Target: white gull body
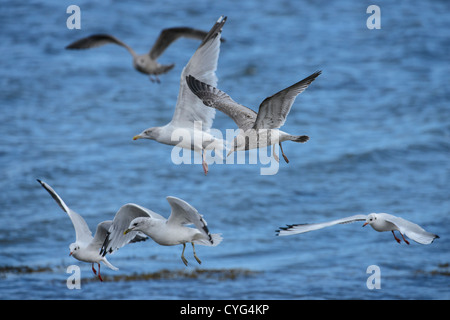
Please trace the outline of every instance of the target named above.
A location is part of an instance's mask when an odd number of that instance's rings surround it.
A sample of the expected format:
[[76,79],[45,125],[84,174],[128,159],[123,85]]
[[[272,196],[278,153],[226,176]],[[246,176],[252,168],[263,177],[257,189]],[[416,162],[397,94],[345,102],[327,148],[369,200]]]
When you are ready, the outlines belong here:
[[94,268],[94,263],[98,264],[98,278],[103,281],[100,274],[100,262],[104,263],[108,267],[113,270],[119,270],[109,262],[104,256],[100,255],[100,250],[112,221],[104,221],[98,224],[94,238],[85,220],[77,213],[68,207],[58,194],[53,189],[50,185],[38,179],[38,181],[44,189],[46,189],[52,197],[54,199],[64,212],[66,212],[71,220],[75,230],[76,236],[76,241],[69,246],[70,251],[70,255],[80,261],[91,263],[94,274],[97,274],[96,270]]
[[[184,255],[186,243],[191,243],[193,248],[194,256],[198,263],[201,263],[200,259],[197,257],[194,244],[198,244],[208,246],[217,246],[222,240],[221,234],[211,234],[204,219],[195,208],[185,201],[175,197],[170,196],[166,198],[171,207],[171,213],[168,219],[148,209],[132,212],[118,212],[114,219],[102,248],[102,254],[110,253],[125,245],[132,238],[138,233],[142,233],[148,236],[157,243],[164,246],[170,246],[182,244],[183,248],[181,258],[186,267],[188,263]],[[189,227],[188,224],[194,224],[195,228]]]
[[327,222],[308,224],[294,224],[279,228],[276,232],[280,236],[284,236],[308,232],[340,224],[344,224],[359,221],[366,221],[362,226],[370,225],[375,231],[382,232],[391,231],[396,241],[400,243],[400,239],[396,237],[394,231],[398,231],[402,237],[405,243],[409,244],[404,235],[418,243],[423,244],[431,244],[439,236],[426,231],[420,226],[405,219],[386,213],[372,213],[368,215],[356,215],[331,221]]

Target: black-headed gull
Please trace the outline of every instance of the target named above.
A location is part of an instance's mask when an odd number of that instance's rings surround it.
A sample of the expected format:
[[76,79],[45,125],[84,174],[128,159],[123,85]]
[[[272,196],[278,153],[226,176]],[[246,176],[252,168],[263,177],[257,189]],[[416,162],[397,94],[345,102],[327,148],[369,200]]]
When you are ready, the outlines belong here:
[[[143,210],[139,212],[126,212],[118,211],[109,230],[101,251],[103,255],[113,252],[127,243],[127,237],[134,237],[136,233],[141,232],[148,236],[157,243],[164,246],[183,245],[183,250],[181,256],[183,263],[187,266],[188,263],[184,255],[186,243],[191,243],[193,248],[194,256],[198,263],[201,263],[200,259],[197,257],[194,244],[198,244],[208,246],[217,246],[222,240],[221,234],[211,234],[208,229],[206,222],[196,209],[184,200],[170,196],[166,198],[171,207],[171,213],[168,219],[148,209]],[[196,228],[185,226],[189,224],[194,224]]]
[[[227,157],[232,152],[264,147],[278,143],[284,159],[288,163],[289,161],[283,151],[281,143],[285,141],[291,141],[304,143],[310,139],[305,135],[292,135],[278,129],[283,126],[297,96],[305,90],[322,72],[318,71],[289,87],[263,100],[259,107],[258,113],[236,102],[226,93],[214,87],[214,84],[196,78],[196,75],[189,75],[186,79],[187,84],[193,93],[207,106],[221,111],[230,117],[237,125],[241,132],[236,136]],[[274,151],[275,160],[279,160]]]
[[66,49],[86,49],[98,47],[107,44],[116,44],[125,48],[133,56],[133,65],[136,70],[142,73],[155,77],[150,80],[159,82],[157,75],[166,73],[172,69],[175,64],[164,65],[160,64],[157,60],[161,55],[173,42],[182,37],[194,39],[203,40],[207,34],[207,32],[187,27],[175,27],[162,30],[158,38],[148,53],[142,54],[138,54],[129,46],[120,40],[113,36],[108,34],[95,34],[76,41],[66,46]]
[[391,231],[396,241],[400,243],[400,239],[396,237],[394,231],[398,231],[402,237],[406,244],[410,243],[405,239],[404,235],[418,243],[423,244],[429,244],[433,242],[435,238],[439,238],[439,236],[428,232],[418,225],[400,217],[385,213],[372,213],[368,215],[356,215],[323,223],[303,224],[293,224],[286,227],[281,227],[276,231],[279,236],[293,235],[294,234],[303,233],[328,227],[338,224],[342,224],[351,223],[357,221],[366,221],[362,226],[370,225],[375,230],[380,232]]
[[[181,75],[179,92],[174,114],[171,121],[164,126],[148,128],[139,134],[133,137],[133,140],[144,138],[154,140],[160,143],[176,146],[186,149],[193,150],[201,154],[203,168],[206,176],[208,170],[204,150],[223,150],[224,146],[224,141],[220,139],[216,139],[210,132],[215,114],[215,110],[211,108],[205,108],[201,101],[191,92],[186,83],[185,77],[190,74],[194,75],[198,78],[209,83],[217,84],[217,79],[216,72],[220,48],[220,40],[222,28],[226,21],[226,17],[220,17],[211,29],[201,44],[182,71]],[[188,137],[179,141],[173,138],[174,133],[183,131]],[[199,124],[202,128],[197,128]],[[201,137],[196,140],[197,136]]]
[[[97,273],[94,267],[94,263],[97,263],[98,267],[98,277],[102,282],[103,280],[100,273],[100,262],[102,262],[112,270],[118,270],[118,268],[112,265],[106,258],[106,257],[100,254],[100,250],[105,239],[108,231],[112,224],[112,221],[104,221],[98,224],[94,238],[85,220],[77,213],[68,207],[58,194],[53,189],[50,185],[38,179],[37,180],[45,190],[46,189],[52,197],[62,209],[65,213],[66,212],[71,220],[75,230],[76,236],[76,241],[69,246],[70,251],[69,255],[80,261],[87,262],[92,264],[92,270],[96,275]],[[141,234],[135,234],[128,242],[133,242],[145,240],[147,237]],[[128,211],[128,206],[124,206],[118,211],[121,212]]]

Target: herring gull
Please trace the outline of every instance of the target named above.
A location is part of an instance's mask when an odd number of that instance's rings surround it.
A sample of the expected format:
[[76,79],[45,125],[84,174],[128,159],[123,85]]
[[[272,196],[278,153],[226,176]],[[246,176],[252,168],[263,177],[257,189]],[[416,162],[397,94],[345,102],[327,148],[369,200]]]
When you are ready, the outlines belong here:
[[[322,72],[318,71],[295,84],[265,99],[260,105],[258,113],[236,102],[226,93],[214,87],[214,85],[201,80],[196,79],[195,75],[190,75],[186,77],[186,82],[193,93],[207,106],[221,111],[227,115],[236,123],[241,132],[236,136],[229,152],[228,157],[232,152],[264,147],[278,143],[283,156],[286,162],[289,162],[283,151],[281,143],[288,140],[303,143],[309,140],[309,137],[305,135],[292,135],[278,129],[284,124],[292,106],[297,96],[305,90]],[[274,156],[277,161],[279,160],[274,151]]]
[[[98,267],[98,277],[102,282],[103,280],[100,273],[100,262],[102,262],[112,270],[118,270],[118,268],[112,265],[105,256],[100,254],[100,250],[105,239],[108,231],[112,224],[110,220],[101,222],[97,226],[96,232],[94,238],[85,220],[77,213],[68,207],[59,195],[55,192],[51,186],[41,180],[37,179],[44,189],[46,189],[59,206],[66,212],[71,220],[75,230],[76,236],[76,241],[69,246],[70,251],[69,255],[80,261],[91,263],[92,269],[95,275],[97,272],[94,267],[94,263],[97,263]],[[142,234],[134,234],[132,239],[129,239],[129,242],[135,242],[144,240],[148,237]],[[124,211],[123,207],[119,212]]]
[[400,217],[385,213],[372,213],[368,215],[356,215],[348,217],[327,222],[310,224],[293,224],[286,227],[282,227],[276,231],[279,236],[293,235],[294,234],[303,233],[339,224],[351,223],[357,221],[365,221],[364,226],[369,225],[378,232],[391,231],[396,241],[400,243],[400,239],[396,237],[394,231],[398,231],[407,245],[410,243],[405,239],[404,235],[418,243],[423,244],[429,244],[433,242],[435,238],[439,238],[439,236],[428,232],[418,225]]
[[[222,240],[221,234],[211,234],[208,229],[206,222],[196,209],[184,200],[169,195],[166,199],[171,207],[171,213],[168,219],[150,210],[146,209],[139,212],[127,212],[119,211],[116,215],[110,228],[107,236],[101,250],[102,255],[113,252],[127,243],[128,239],[134,237],[136,233],[141,232],[148,236],[160,245],[167,246],[182,244],[183,248],[181,256],[183,262],[187,267],[188,263],[184,255],[186,243],[190,242],[193,248],[194,257],[200,265],[201,260],[197,257],[194,244],[209,246],[217,246]],[[185,226],[189,224],[194,224],[196,228]]]
[[[205,108],[203,104],[191,91],[188,87],[185,80],[188,75],[193,75],[203,81],[216,85],[218,80],[215,72],[217,68],[220,46],[220,40],[222,28],[226,21],[226,17],[221,16],[213,26],[181,73],[179,93],[174,113],[171,121],[164,126],[158,127],[152,127],[145,130],[133,137],[133,140],[144,138],[154,140],[161,143],[195,151],[201,154],[202,158],[202,164],[205,175],[208,173],[208,167],[205,156],[205,150],[223,150],[224,146],[224,140],[215,138],[210,132],[215,114],[215,109],[211,108]],[[183,138],[181,142],[173,138],[175,132],[180,132],[184,131],[189,138]],[[193,139],[199,135],[200,139]],[[198,127],[200,123],[201,128]]]
[[162,30],[158,38],[148,53],[142,54],[138,54],[129,46],[114,36],[107,34],[95,34],[76,41],[66,46],[66,49],[86,49],[98,47],[107,44],[116,44],[125,48],[133,56],[133,65],[136,70],[140,72],[151,76],[150,80],[159,82],[158,75],[166,73],[172,69],[175,64],[166,65],[158,63],[157,60],[161,55],[173,42],[182,37],[194,39],[203,40],[207,34],[207,32],[187,27],[174,27]]

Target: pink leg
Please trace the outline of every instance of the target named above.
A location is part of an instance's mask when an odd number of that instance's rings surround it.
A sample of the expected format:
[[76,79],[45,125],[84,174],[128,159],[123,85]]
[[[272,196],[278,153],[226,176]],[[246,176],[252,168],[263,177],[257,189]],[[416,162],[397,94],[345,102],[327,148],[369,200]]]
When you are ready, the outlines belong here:
[[101,279],[99,280],[103,282],[103,280],[100,274],[100,263],[98,263],[98,278]]
[[399,243],[402,241],[398,238],[396,236],[393,230],[392,231],[392,235],[393,233],[395,240]]
[[289,161],[287,157],[284,153],[283,151],[281,141],[279,144],[282,155],[286,163],[289,163]]
[[408,246],[410,244],[405,238],[402,233],[400,233],[402,237],[406,244],[407,242]]
[[92,263],[92,270],[94,274],[97,274],[96,270],[94,268],[94,263]]
[[206,162],[204,151],[202,149],[202,164],[205,175],[207,175],[208,171],[208,166]]

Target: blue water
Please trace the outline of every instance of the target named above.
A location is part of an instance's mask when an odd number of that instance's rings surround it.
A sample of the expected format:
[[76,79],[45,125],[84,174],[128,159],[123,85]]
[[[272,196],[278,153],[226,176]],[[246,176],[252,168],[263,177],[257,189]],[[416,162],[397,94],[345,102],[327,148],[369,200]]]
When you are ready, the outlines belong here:
[[[381,9],[381,30],[369,30],[366,26],[368,1],[274,1],[263,4],[259,1],[101,1],[8,1],[3,1],[0,13],[0,106],[0,299],[433,299],[449,299],[450,151],[449,77],[450,71],[450,3],[446,1],[376,1]],[[186,25],[208,30],[220,15],[228,15],[218,67],[219,87],[241,103],[256,110],[263,99],[321,69],[323,73],[296,99],[283,130],[311,136],[307,144],[283,143],[291,163],[281,162],[277,175],[260,175],[261,165],[213,165],[205,178],[200,164],[174,165],[169,157],[173,148],[151,141],[132,141],[133,136],[148,127],[166,124],[171,118],[177,97],[181,70],[198,46],[198,41],[181,40],[172,45],[159,60],[177,65],[156,84],[132,68],[129,53],[115,45],[84,51],[70,51],[63,49],[70,42],[93,33],[112,33],[141,53],[147,52],[162,28]],[[132,201],[167,216],[171,210],[165,198],[168,194],[187,200],[203,214],[212,232],[222,233],[224,240],[218,247],[195,247],[203,265],[197,266],[189,247],[186,251],[189,267],[183,265],[180,258],[181,246],[163,247],[149,241],[124,247],[108,259],[121,270],[115,271],[102,266],[104,282],[95,281],[89,265],[68,257],[68,245],[76,239],[70,221],[35,179],[48,181],[72,209],[83,215],[93,231],[99,221],[112,218],[121,205]],[[356,223],[289,237],[275,237],[275,229],[286,224],[325,221],[355,214],[385,211],[408,219],[441,236],[430,246],[397,244],[390,233],[380,233]],[[68,290],[66,268],[74,263],[81,267],[83,282],[80,290]],[[66,29],[67,7],[76,3],[81,9],[81,30]],[[156,274],[165,270],[175,273],[173,278],[105,281],[116,276]],[[377,265],[381,272],[381,289],[369,290],[366,284],[369,265]],[[237,277],[201,276],[194,278],[180,274],[199,271],[236,271]],[[223,131],[234,126],[229,118],[218,112],[213,126]],[[26,265],[34,272],[18,272]]]

